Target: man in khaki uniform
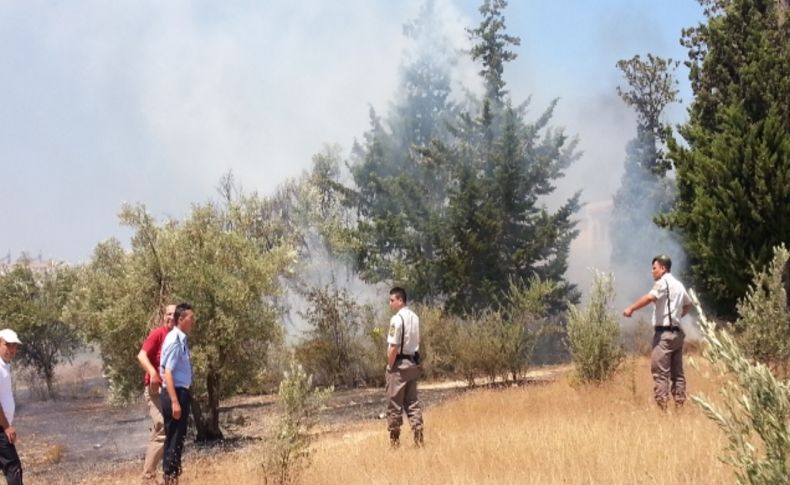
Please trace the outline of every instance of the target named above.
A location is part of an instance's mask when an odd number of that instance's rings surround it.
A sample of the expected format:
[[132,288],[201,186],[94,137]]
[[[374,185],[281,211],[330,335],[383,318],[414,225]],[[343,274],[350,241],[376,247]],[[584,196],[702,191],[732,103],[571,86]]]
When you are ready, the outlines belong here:
[[651,290],[623,311],[624,316],[631,317],[633,312],[649,304],[654,303],[652,322],[655,332],[652,343],[653,347],[651,355],[651,370],[654,381],[654,397],[661,410],[666,410],[669,394],[673,396],[676,407],[681,407],[686,400],[686,383],[682,363],[684,334],[680,326],[680,320],[691,308],[692,302],[683,284],[670,273],[672,262],[667,255],[658,255],[652,261],[652,275],[655,282]]
[[417,381],[420,375],[419,354],[419,317],[406,306],[407,298],[405,290],[396,286],[389,292],[389,303],[391,310],[396,314],[391,318],[388,336],[386,390],[388,400],[387,419],[391,445],[396,448],[400,443],[400,430],[403,420],[403,411],[407,415],[414,437],[414,441],[417,446],[423,446],[423,422],[421,406],[417,392]]

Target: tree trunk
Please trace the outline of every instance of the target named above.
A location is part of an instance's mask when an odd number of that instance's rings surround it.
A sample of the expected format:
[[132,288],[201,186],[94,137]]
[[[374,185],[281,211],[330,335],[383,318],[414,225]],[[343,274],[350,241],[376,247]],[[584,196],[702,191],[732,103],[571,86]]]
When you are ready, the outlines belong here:
[[56,400],[57,396],[53,386],[54,380],[54,368],[50,367],[51,368],[44,369],[43,376],[46,384],[48,397],[51,400]]
[[210,419],[204,414],[203,410],[205,403],[201,404],[198,399],[193,398],[191,402],[191,408],[197,432],[196,437],[196,441],[201,442],[220,440],[224,438],[221,432],[218,428],[212,429],[210,425]]
[[215,372],[209,371],[207,378],[208,402],[202,402],[196,398],[192,398],[192,411],[197,431],[196,442],[220,440],[224,438],[219,426],[219,378]]

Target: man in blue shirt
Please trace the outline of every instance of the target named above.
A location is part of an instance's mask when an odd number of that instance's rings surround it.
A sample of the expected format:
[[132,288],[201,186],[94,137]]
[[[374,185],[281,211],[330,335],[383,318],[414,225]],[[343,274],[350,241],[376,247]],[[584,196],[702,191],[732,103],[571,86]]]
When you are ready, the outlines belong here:
[[163,466],[165,485],[178,484],[178,478],[181,473],[181,458],[188,425],[188,421],[190,409],[190,398],[189,389],[192,383],[192,368],[187,336],[191,333],[194,322],[194,315],[190,304],[183,303],[177,305],[173,316],[174,326],[173,330],[167,334],[162,346],[160,366],[160,370],[165,391],[161,393],[162,409],[165,428],[165,448]]

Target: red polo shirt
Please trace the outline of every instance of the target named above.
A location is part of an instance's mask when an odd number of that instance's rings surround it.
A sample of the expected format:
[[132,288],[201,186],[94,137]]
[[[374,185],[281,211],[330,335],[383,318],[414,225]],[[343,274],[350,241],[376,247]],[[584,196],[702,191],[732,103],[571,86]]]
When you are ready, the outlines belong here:
[[[162,325],[162,326],[152,329],[142,346],[142,350],[146,352],[149,360],[156,370],[159,372],[162,347],[165,338],[170,330],[166,325]],[[144,384],[147,386],[150,382],[150,376],[147,371],[144,374]]]

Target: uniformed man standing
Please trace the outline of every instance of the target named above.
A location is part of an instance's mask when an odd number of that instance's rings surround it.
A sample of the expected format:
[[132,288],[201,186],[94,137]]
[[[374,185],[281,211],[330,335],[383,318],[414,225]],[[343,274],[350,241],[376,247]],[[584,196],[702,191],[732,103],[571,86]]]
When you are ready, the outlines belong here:
[[635,311],[653,303],[652,325],[655,331],[652,344],[651,361],[651,371],[654,381],[654,398],[661,410],[666,410],[670,393],[677,407],[682,407],[686,399],[686,382],[683,369],[683,356],[684,334],[679,322],[691,309],[692,303],[684,285],[670,273],[672,262],[668,255],[660,255],[653,258],[651,270],[655,283],[650,291],[626,308],[623,312],[624,317],[631,317]]
[[388,428],[392,447],[397,448],[400,443],[400,430],[403,420],[403,411],[407,415],[414,437],[414,441],[417,446],[423,446],[423,422],[421,404],[418,399],[417,382],[421,372],[419,357],[419,318],[407,305],[407,297],[404,288],[396,287],[389,292],[389,306],[395,314],[391,319],[388,337],[386,384],[386,390],[388,401],[387,414]]

